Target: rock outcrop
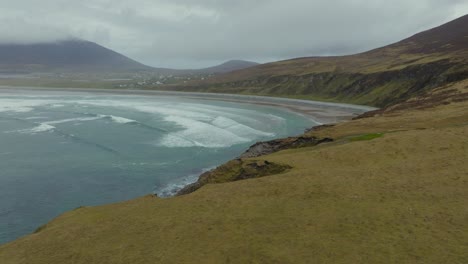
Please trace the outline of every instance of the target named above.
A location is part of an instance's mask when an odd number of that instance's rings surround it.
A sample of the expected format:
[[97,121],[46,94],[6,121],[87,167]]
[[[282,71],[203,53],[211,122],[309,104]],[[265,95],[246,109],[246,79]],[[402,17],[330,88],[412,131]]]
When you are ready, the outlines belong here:
[[259,142],[253,145],[238,158],[230,161],[210,171],[201,174],[197,182],[186,186],[177,193],[177,195],[183,195],[191,193],[197,190],[203,186],[210,183],[221,183],[261,177],[282,173],[291,168],[290,166],[286,165],[278,164],[264,160],[249,160],[252,158],[270,154],[279,151],[288,149],[315,146],[319,144],[334,141],[330,138],[324,138],[320,139],[315,137],[303,136],[291,137],[263,142]]
[[253,145],[239,157],[241,158],[252,158],[270,154],[279,151],[287,149],[306,147],[314,146],[319,144],[334,141],[330,138],[320,138],[304,136],[297,137],[291,137],[283,139],[279,139],[263,142],[258,142]]
[[286,171],[292,167],[286,165],[278,164],[264,160],[258,161],[235,159],[224,164],[212,170],[202,174],[199,178],[198,181],[185,187],[178,192],[177,195],[183,195],[191,193],[197,190],[206,184],[215,183],[222,183],[261,177],[278,174]]

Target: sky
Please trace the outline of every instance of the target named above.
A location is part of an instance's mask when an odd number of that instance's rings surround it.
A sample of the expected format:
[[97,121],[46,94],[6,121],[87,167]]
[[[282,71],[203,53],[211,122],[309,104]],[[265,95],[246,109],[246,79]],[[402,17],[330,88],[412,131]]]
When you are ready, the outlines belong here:
[[395,42],[419,32],[442,24],[468,13],[468,1],[463,0],[268,0],[66,0],[0,0],[0,43],[33,43],[57,41],[70,38],[78,38],[95,42],[151,66],[173,68],[198,68],[211,66],[232,59],[240,59],[256,61],[261,63],[298,57],[353,54]]

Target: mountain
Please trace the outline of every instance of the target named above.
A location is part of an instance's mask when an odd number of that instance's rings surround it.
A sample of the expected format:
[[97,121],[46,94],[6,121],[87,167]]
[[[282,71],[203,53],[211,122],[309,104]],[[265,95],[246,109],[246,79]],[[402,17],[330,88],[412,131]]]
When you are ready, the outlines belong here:
[[82,72],[107,71],[134,71],[151,70],[152,68],[144,65],[116,52],[92,42],[81,40],[66,40],[50,43],[24,44],[0,44],[0,71],[7,72],[19,72],[23,71],[27,72],[58,71],[78,71]]
[[74,39],[49,43],[23,44],[0,44],[0,73],[19,73],[42,72],[73,72],[83,73],[110,72],[114,73],[125,72],[136,72],[143,71],[152,72],[156,74],[173,75],[214,74],[227,73],[232,71],[239,70],[258,65],[258,63],[248,61],[236,60],[232,60],[216,66],[202,69],[180,69],[154,68],[140,63],[121,54],[92,42],[83,40]]
[[239,70],[245,69],[259,65],[259,63],[249,61],[239,60],[231,60],[221,64],[207,68],[197,69],[177,69],[159,68],[155,68],[155,72],[166,75],[172,75],[179,76],[205,74],[220,74],[227,73]]
[[249,61],[237,60],[231,60],[219,65],[203,69],[197,70],[196,69],[197,72],[206,73],[226,73],[238,70],[245,69],[255,66],[259,65],[259,63]]
[[460,18],[433,29],[418,34],[394,44],[359,54],[346,56],[326,57],[312,57],[300,58],[265,64],[217,76],[207,80],[163,87],[163,89],[185,91],[204,91],[228,93],[237,93],[325,100],[371,105],[381,107],[406,100],[414,95],[418,95],[439,85],[463,79],[468,76],[468,14]]

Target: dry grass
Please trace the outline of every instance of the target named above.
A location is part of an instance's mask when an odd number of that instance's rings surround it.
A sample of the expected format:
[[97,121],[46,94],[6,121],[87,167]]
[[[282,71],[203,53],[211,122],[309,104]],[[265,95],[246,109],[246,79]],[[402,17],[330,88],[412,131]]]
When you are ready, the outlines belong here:
[[[468,102],[459,102],[428,109],[388,113],[378,117],[355,120],[310,133],[329,136],[339,140],[315,147],[283,151],[260,158],[272,162],[289,165],[294,168],[280,175],[220,184],[210,184],[191,194],[169,199],[161,199],[150,196],[122,203],[74,210],[55,219],[39,232],[0,247],[1,264],[18,263],[265,263],[468,263]],[[357,141],[349,139],[374,133],[385,133],[382,137]]]

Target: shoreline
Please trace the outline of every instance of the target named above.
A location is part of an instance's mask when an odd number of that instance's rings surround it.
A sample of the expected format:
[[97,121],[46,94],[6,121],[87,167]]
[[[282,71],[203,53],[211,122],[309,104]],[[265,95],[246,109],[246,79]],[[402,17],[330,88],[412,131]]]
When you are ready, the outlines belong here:
[[214,93],[185,92],[150,90],[143,90],[88,88],[63,88],[31,87],[0,86],[0,96],[3,91],[12,92],[40,91],[49,92],[85,93],[100,94],[138,96],[165,96],[204,100],[220,101],[242,103],[278,107],[303,115],[319,125],[337,123],[351,119],[368,111],[376,110],[377,108],[368,106],[307,100],[251,95],[228,94]]

